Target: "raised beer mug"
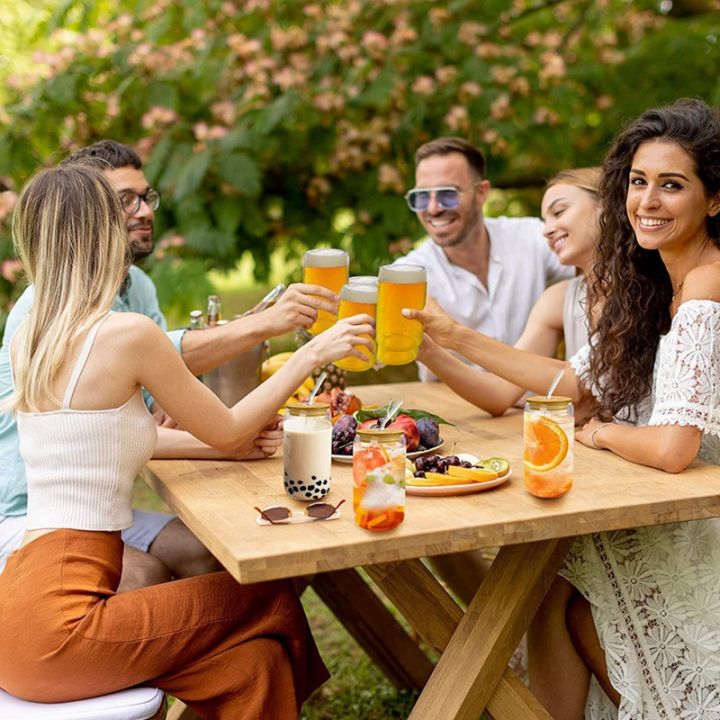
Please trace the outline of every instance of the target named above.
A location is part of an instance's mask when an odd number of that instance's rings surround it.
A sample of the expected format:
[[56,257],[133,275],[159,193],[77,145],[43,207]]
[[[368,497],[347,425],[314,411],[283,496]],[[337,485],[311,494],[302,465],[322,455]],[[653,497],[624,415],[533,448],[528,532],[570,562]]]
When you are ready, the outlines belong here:
[[[309,250],[305,253],[303,261],[305,283],[319,285],[339,294],[340,290],[348,282],[349,268],[349,256],[343,249],[317,249]],[[323,310],[318,310],[318,317],[309,330],[310,335],[315,335],[331,327],[336,321],[336,316]]]
[[[377,286],[360,284],[350,282],[341,289],[338,317],[339,320],[359,314],[366,314],[376,318]],[[358,345],[354,347],[366,357],[365,361],[354,357],[347,357],[335,362],[336,366],[346,371],[355,372],[362,372],[371,368],[375,362],[375,353],[370,351],[366,346]],[[369,335],[364,335],[363,338],[371,339]]]
[[401,365],[409,363],[416,359],[423,337],[423,327],[420,321],[405,318],[400,311],[405,308],[422,310],[425,306],[427,287],[427,276],[426,269],[419,265],[402,264],[381,266],[379,273],[378,298],[376,322],[377,361],[386,365]]
[[330,415],[330,406],[326,403],[315,403],[311,405],[295,402],[288,402],[285,411],[283,437],[283,477],[284,487],[288,495],[298,500],[308,501],[319,500],[330,491],[332,426]]

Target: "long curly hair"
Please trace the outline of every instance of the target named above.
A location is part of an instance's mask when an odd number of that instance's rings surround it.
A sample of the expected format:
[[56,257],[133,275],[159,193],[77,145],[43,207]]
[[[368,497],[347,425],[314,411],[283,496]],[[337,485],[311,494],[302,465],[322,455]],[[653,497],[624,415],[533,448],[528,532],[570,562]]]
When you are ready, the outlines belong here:
[[[588,296],[591,306],[602,302],[602,313],[590,336],[591,348],[589,377],[600,389],[600,414],[607,419],[616,416],[630,420],[635,419],[638,405],[651,391],[654,361],[660,337],[670,329],[673,286],[658,251],[643,249],[637,242],[626,211],[626,198],[632,161],[639,146],[647,141],[660,139],[678,144],[694,160],[695,170],[709,198],[720,192],[720,115],[701,100],[683,99],[671,105],[648,110],[619,134],[604,163],[600,191],[601,201],[600,234]],[[707,233],[713,243],[720,248],[720,217],[707,217]]]

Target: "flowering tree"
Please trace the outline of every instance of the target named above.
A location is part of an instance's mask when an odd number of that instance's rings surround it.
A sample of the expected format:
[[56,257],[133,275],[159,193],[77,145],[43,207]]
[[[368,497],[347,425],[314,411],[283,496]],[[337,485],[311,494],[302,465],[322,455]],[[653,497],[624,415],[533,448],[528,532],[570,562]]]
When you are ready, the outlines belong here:
[[[31,71],[6,79],[7,102],[0,109],[0,173],[20,184],[37,166],[56,161],[77,147],[108,136],[133,144],[144,158],[149,179],[164,195],[157,223],[163,237],[149,265],[166,303],[181,279],[199,283],[208,268],[231,267],[243,251],[252,251],[258,278],[268,273],[270,253],[280,246],[290,257],[319,242],[350,245],[356,271],[375,270],[379,261],[405,250],[421,229],[404,205],[402,194],[412,182],[412,155],[418,144],[445,133],[465,136],[489,151],[489,176],[499,187],[537,187],[559,168],[596,163],[621,123],[649,105],[689,94],[720,102],[717,1],[595,0],[452,0],[442,4],[427,0],[192,0],[120,0],[111,4],[66,1],[46,50],[36,53]],[[8,293],[16,267],[4,264],[0,292]],[[10,258],[6,232],[0,254]],[[0,222],[12,198],[0,202]]]

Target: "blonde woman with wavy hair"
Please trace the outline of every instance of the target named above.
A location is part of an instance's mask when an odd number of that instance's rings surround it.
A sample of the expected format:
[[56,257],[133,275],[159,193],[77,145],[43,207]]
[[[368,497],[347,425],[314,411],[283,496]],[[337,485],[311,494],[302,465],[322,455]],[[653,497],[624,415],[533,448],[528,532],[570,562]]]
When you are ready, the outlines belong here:
[[[52,383],[75,340],[109,311],[131,260],[131,254],[118,197],[107,182],[99,183],[94,172],[73,173],[59,167],[56,172],[65,176],[63,186],[56,182],[51,172],[41,173],[36,177],[36,191],[27,197],[23,211],[16,212],[13,219],[15,246],[29,279],[36,287],[34,306],[27,319],[27,329],[16,342],[15,369],[15,394],[11,399],[12,406],[33,411],[39,411],[42,400],[47,398],[59,404],[59,400],[52,392]],[[91,237],[86,228],[97,228],[97,234]]]
[[343,320],[305,345],[278,373],[230,409],[191,374],[163,332],[148,318],[139,314],[109,312],[130,258],[121,209],[106,178],[94,167],[69,165],[42,171],[29,182],[20,195],[14,221],[15,242],[36,292],[31,313],[15,334],[10,353],[17,389],[10,401],[15,410],[28,483],[27,529],[22,547],[10,556],[0,579],[0,687],[19,697],[36,702],[63,702],[111,692],[149,682],[186,702],[203,718],[297,718],[303,700],[328,677],[296,595],[287,581],[240,586],[224,571],[117,594],[123,549],[120,531],[132,523],[130,499],[134,476],[151,456],[157,439],[156,427],[143,402],[141,388],[145,386],[186,430],[222,451],[252,439],[275,416],[275,411],[313,369],[350,354],[362,357],[355,346],[371,344],[360,336],[375,333],[368,315]]

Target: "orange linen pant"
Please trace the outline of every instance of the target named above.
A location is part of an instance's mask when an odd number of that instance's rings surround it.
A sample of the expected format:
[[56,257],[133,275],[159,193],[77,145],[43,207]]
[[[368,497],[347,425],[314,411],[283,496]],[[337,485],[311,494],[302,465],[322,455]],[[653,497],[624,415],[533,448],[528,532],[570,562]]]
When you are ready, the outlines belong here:
[[214,720],[284,720],[297,717],[303,700],[328,677],[309,630],[303,610],[290,583],[282,581],[242,586],[224,571],[116,594],[122,566],[123,544],[118,533],[59,529],[38,538],[11,555],[0,578],[0,687],[17,697],[40,702],[61,702],[105,694],[139,684],[156,686],[183,700],[202,717]]

